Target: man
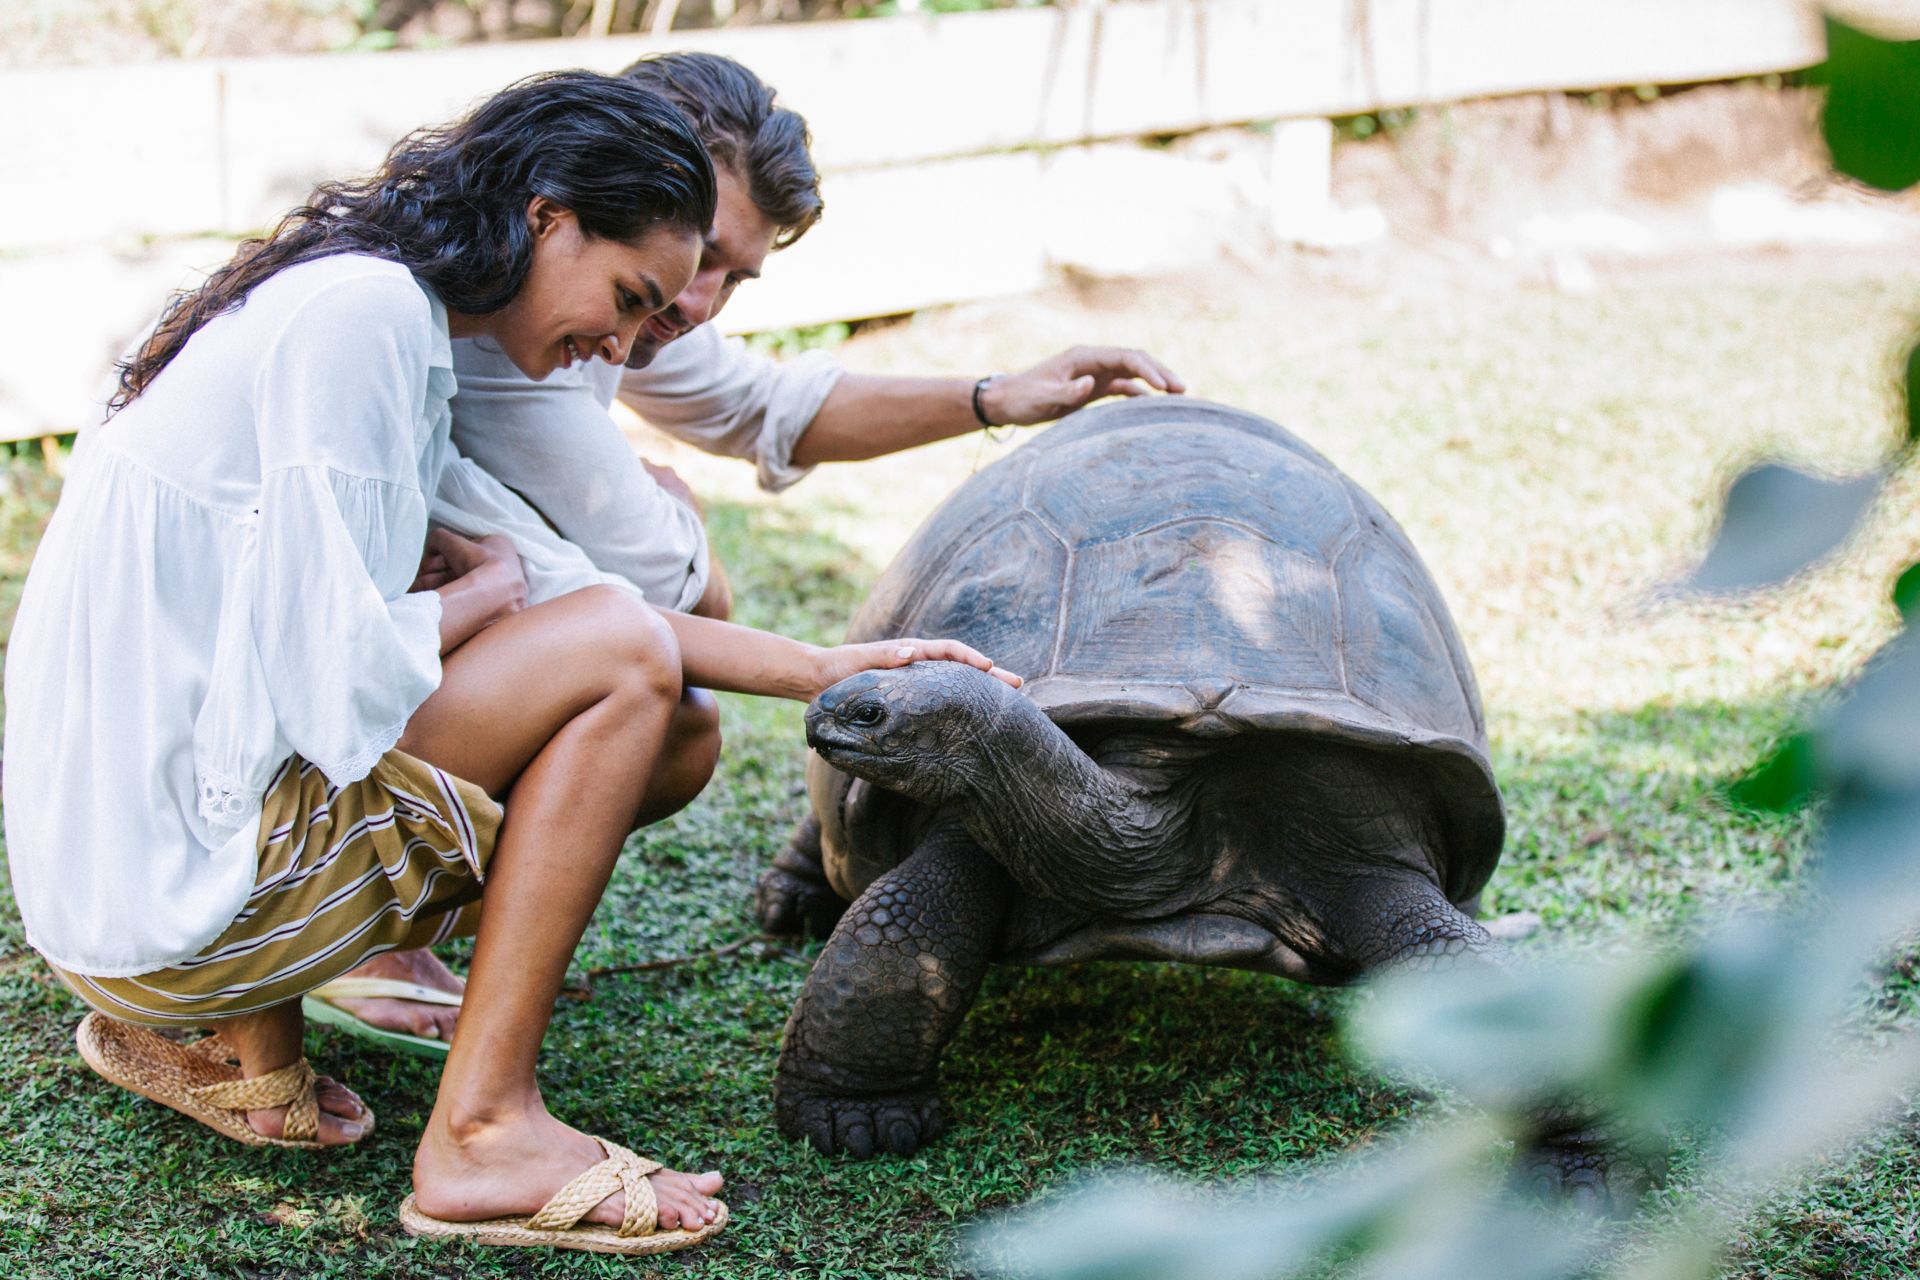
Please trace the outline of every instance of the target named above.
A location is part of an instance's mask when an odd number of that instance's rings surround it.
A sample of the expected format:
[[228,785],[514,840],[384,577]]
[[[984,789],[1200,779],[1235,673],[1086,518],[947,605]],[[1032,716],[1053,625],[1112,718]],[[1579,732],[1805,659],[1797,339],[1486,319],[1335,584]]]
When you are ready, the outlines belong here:
[[[460,451],[526,498],[562,536],[584,549],[599,568],[625,576],[660,606],[726,619],[733,603],[726,576],[707,544],[699,504],[674,471],[638,460],[606,410],[616,396],[655,426],[706,451],[752,460],[763,488],[778,492],[821,463],[875,457],[989,426],[1047,422],[1104,396],[1184,391],[1177,376],[1144,351],[1107,347],[1072,347],[1017,374],[984,378],[889,377],[848,374],[825,352],[781,364],[748,353],[740,340],[723,338],[712,323],[740,284],[758,278],[767,255],[798,240],[821,217],[822,205],[803,118],[774,104],[774,92],[743,66],[717,54],[677,53],[643,59],[621,74],[672,100],[695,126],[714,160],[720,205],[696,277],[672,305],[644,325],[622,368],[582,358],[535,384],[482,339],[454,342],[453,434]],[[706,691],[688,690],[664,756],[685,764],[674,795],[640,821],[656,821],[691,801],[711,775],[719,750],[717,705]],[[411,999],[355,999],[345,989],[329,1000],[371,1026],[444,1042],[452,1032],[455,1008]],[[379,956],[351,977],[397,980],[451,993],[461,984],[428,952]]]

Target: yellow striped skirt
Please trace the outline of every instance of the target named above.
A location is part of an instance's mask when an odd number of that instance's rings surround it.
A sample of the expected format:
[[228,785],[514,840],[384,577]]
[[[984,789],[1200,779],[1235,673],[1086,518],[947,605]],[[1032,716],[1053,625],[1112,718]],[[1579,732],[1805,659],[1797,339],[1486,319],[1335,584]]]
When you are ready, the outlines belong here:
[[366,778],[342,788],[333,787],[315,766],[296,756],[285,764],[267,788],[260,828],[258,870],[254,889],[233,924],[201,953],[159,970],[123,978],[94,977],[54,970],[85,1003],[118,1020],[155,1025],[191,1024],[250,1013],[296,998],[383,951],[415,948],[474,933],[478,925],[481,888],[502,817],[502,808],[477,786],[397,750],[385,754]]

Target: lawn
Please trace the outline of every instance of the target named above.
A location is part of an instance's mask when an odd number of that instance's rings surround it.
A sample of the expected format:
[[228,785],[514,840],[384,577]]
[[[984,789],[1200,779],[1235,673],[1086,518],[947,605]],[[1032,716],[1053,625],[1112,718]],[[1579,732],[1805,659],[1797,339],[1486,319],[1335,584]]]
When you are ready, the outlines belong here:
[[[1621,272],[1590,297],[1478,281],[1465,266],[1297,259],[1136,288],[1105,286],[950,311],[860,332],[842,350],[849,363],[872,372],[1009,368],[1072,340],[1125,340],[1152,346],[1205,394],[1282,420],[1337,460],[1399,516],[1448,594],[1483,685],[1512,832],[1487,908],[1538,911],[1546,926],[1524,945],[1614,951],[1671,940],[1715,913],[1789,893],[1809,842],[1806,818],[1753,817],[1727,808],[1719,790],[1893,631],[1887,584],[1920,550],[1916,481],[1899,480],[1843,557],[1785,589],[1742,604],[1658,604],[1655,591],[1705,545],[1720,487],[1745,457],[1764,452],[1836,469],[1863,465],[1895,437],[1891,359],[1920,312],[1920,256],[1884,253],[1803,258],[1745,256]],[[725,1169],[736,1221],[712,1247],[652,1263],[416,1244],[393,1221],[435,1070],[324,1031],[309,1035],[309,1056],[359,1089],[381,1118],[375,1135],[344,1155],[245,1151],[87,1073],[70,1042],[80,1010],[25,947],[10,898],[0,890],[0,1275],[97,1276],[949,1276],[957,1225],[1057,1186],[1078,1169],[1128,1160],[1196,1179],[1290,1172],[1448,1106],[1344,1059],[1336,1019],[1353,996],[1234,972],[1137,965],[994,972],[948,1059],[949,1136],[913,1159],[854,1163],[783,1142],[772,1127],[768,1092],[782,1021],[807,972],[807,948],[764,944],[668,969],[607,976],[558,1008],[542,1062],[554,1112],[681,1167]],[[752,935],[751,885],[803,809],[798,705],[726,699],[727,752],[712,788],[685,814],[635,836],[577,957],[580,969],[703,952]],[[742,620],[828,641],[918,519],[969,472],[1018,444],[971,437],[883,462],[829,469],[778,500],[758,494],[740,465],[671,453],[711,500],[714,539],[734,572]],[[1903,1276],[1920,1272],[1920,1115],[1908,1113],[1746,1221],[1728,1276]],[[0,471],[0,608],[9,611],[51,488],[35,462]],[[1865,1034],[1912,1023],[1920,1010],[1915,964],[1900,961],[1860,1006]],[[1623,1235],[1649,1235],[1691,1194],[1684,1151],[1678,1180]]]

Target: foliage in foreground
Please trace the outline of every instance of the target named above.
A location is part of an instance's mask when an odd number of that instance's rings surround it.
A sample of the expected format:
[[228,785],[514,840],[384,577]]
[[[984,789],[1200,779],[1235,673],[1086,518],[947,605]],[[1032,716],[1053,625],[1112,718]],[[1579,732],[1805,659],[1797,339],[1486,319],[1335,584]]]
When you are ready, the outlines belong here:
[[[1792,738],[1735,791],[1740,804],[1786,811],[1818,797],[1825,810],[1816,864],[1802,899],[1789,908],[1732,917],[1681,950],[1609,964],[1560,960],[1519,974],[1476,972],[1394,977],[1350,1021],[1350,1036],[1364,1058],[1440,1082],[1475,1109],[1396,1146],[1350,1159],[1291,1195],[1261,1189],[1206,1201],[1133,1181],[1101,1185],[975,1233],[974,1253],[989,1269],[1067,1280],[1234,1280],[1307,1274],[1338,1260],[1351,1274],[1381,1280],[1442,1280],[1467,1274],[1510,1280],[1565,1280],[1597,1271],[1635,1280],[1681,1280],[1713,1273],[1736,1211],[1851,1136],[1920,1078],[1920,1034],[1908,1033],[1874,1052],[1838,1043],[1843,1022],[1874,963],[1920,920],[1920,626],[1920,566],[1910,566],[1892,589],[1907,625],[1811,732]],[[1707,1161],[1698,1179],[1710,1189],[1662,1240],[1608,1263],[1608,1234],[1558,1208],[1527,1204],[1505,1187],[1488,1152],[1503,1142],[1524,1142],[1540,1109],[1570,1096],[1592,1100],[1626,1132],[1703,1134]],[[1905,359],[1908,438],[1883,470],[1837,481],[1770,464],[1753,468],[1731,487],[1717,543],[1687,585],[1701,591],[1746,592],[1788,578],[1837,546],[1920,440],[1920,347]],[[1885,42],[1830,20],[1825,127],[1836,168],[1889,191],[1920,182],[1920,42]]]

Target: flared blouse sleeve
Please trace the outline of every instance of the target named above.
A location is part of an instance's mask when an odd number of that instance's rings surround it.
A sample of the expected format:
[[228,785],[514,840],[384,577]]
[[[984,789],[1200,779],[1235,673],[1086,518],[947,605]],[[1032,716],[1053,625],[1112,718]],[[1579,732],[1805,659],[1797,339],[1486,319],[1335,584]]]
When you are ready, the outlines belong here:
[[430,484],[421,469],[437,429],[444,434],[451,358],[435,306],[409,276],[397,273],[351,277],[318,292],[293,313],[259,369],[251,391],[262,467],[250,612],[257,668],[281,738],[338,786],[360,779],[395,744],[414,712],[439,684],[439,599],[434,593],[408,593],[424,545]]

